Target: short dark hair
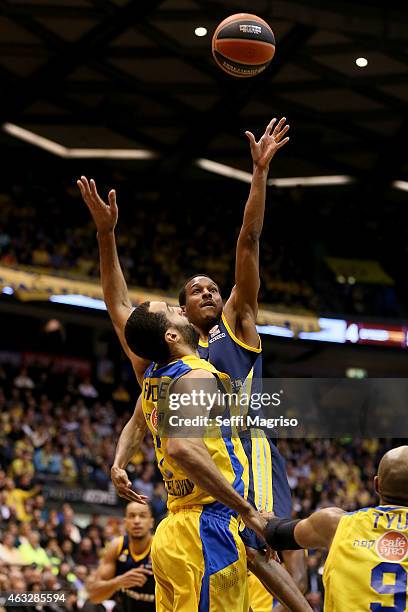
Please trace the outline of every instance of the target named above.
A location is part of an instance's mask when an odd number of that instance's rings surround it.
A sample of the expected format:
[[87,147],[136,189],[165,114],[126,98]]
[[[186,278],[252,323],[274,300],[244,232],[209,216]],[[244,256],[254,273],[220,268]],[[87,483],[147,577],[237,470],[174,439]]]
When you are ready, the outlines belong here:
[[[145,505],[150,511],[151,516],[154,517],[153,507],[150,501],[151,500],[145,500],[145,502],[143,505]],[[135,503],[142,505],[141,503],[142,502],[133,501],[129,501],[125,506],[125,518],[126,516],[128,507],[132,504]]]
[[205,277],[214,282],[212,278],[207,274],[203,273],[197,273],[187,279],[184,284],[180,290],[179,295],[179,305],[181,306],[185,306],[186,304],[186,288],[187,284],[195,278],[198,277]]
[[125,327],[125,339],[130,349],[137,355],[143,358],[160,363],[166,361],[170,355],[168,346],[165,340],[165,334],[170,325],[166,315],[164,312],[153,313],[149,311],[150,302],[148,301],[141,304],[134,309],[127,321]]

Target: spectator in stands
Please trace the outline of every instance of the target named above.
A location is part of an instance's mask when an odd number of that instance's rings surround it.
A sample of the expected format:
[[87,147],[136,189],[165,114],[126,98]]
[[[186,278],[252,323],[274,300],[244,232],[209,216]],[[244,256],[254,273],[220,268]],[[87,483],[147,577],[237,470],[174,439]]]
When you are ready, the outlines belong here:
[[78,389],[79,393],[84,397],[87,398],[91,398],[93,399],[98,397],[98,393],[97,391],[91,382],[90,378],[88,377],[84,379],[84,381],[79,384]]
[[93,547],[92,540],[88,537],[84,537],[79,544],[78,551],[75,553],[74,558],[76,563],[81,565],[85,565],[88,567],[92,566],[96,566],[98,560],[98,556],[96,552]]
[[15,545],[15,538],[10,532],[6,532],[3,536],[3,541],[0,545],[0,560],[10,565],[23,565],[26,561],[21,553]]
[[144,464],[142,470],[141,477],[134,480],[133,485],[134,489],[140,494],[146,496],[150,500],[153,494],[153,485],[152,481],[154,474],[154,465],[150,463],[151,464]]
[[18,375],[14,380],[14,385],[19,389],[33,389],[34,387],[34,383],[33,381],[28,374],[28,372],[26,368],[22,368],[19,374]]
[[35,531],[30,531],[27,536],[27,542],[21,544],[18,549],[25,563],[30,564],[34,564],[37,566],[42,568],[47,567],[51,567],[51,563],[44,548],[41,547],[39,533]]

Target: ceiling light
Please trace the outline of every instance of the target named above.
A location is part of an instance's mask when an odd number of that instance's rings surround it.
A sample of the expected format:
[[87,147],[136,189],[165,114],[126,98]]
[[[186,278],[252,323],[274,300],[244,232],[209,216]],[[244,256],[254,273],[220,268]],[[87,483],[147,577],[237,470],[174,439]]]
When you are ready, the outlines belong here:
[[204,27],[197,27],[195,30],[195,35],[199,37],[202,37],[206,35],[207,33],[207,29]]
[[408,191],[408,181],[400,180],[396,180],[392,182],[392,186],[397,189],[403,190],[404,191]]
[[201,158],[196,160],[197,165],[201,168],[210,172],[245,182],[250,184],[252,180],[252,174],[248,172],[234,168],[224,164],[203,158]]
[[360,57],[356,59],[355,62],[358,67],[363,68],[367,66],[368,65],[368,61],[367,59],[363,57]]
[[122,159],[126,160],[149,159],[155,158],[156,154],[152,151],[141,149],[118,149],[114,148],[110,149],[100,148],[69,148],[59,144],[47,138],[41,136],[31,131],[11,123],[3,123],[3,130],[11,135],[60,157],[68,159],[80,159],[84,158],[105,159]]
[[324,175],[320,176],[290,177],[269,179],[267,183],[268,185],[283,188],[287,187],[306,186],[315,186],[334,185],[347,184],[353,182],[354,179],[350,176],[346,175]]

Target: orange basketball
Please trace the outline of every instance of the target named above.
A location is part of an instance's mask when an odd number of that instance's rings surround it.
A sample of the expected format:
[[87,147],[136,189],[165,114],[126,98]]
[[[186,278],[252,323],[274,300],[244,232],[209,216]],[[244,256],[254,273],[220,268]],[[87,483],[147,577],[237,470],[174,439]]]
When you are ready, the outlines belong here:
[[212,52],[215,60],[219,67],[232,76],[246,78],[255,76],[264,70],[272,60],[275,52],[275,39],[272,29],[264,20],[255,15],[244,13],[237,13],[223,20],[215,30],[212,41]]

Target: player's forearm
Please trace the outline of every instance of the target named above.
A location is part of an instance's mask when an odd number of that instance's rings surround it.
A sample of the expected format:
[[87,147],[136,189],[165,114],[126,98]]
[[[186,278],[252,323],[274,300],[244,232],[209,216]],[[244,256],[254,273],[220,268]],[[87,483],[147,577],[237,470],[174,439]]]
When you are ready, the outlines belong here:
[[131,460],[139,451],[146,432],[146,425],[139,424],[137,416],[133,415],[123,429],[118,440],[113,466],[118,468],[125,469]]
[[217,468],[207,449],[204,444],[197,444],[195,439],[192,443],[189,439],[178,440],[172,439],[170,454],[190,479],[198,486],[221,503],[241,514],[247,512],[251,507],[249,503],[235,490]]
[[277,610],[285,610],[289,609],[293,612],[310,612],[311,608],[296,585],[293,579],[285,569],[278,563],[272,560],[268,562],[264,558],[259,552],[248,564],[249,569],[253,572],[264,585],[268,591],[274,595],[283,605],[278,605]]
[[255,165],[254,168],[249,196],[245,207],[243,221],[239,237],[240,240],[250,240],[256,242],[259,238],[261,234],[263,225],[265,210],[266,190],[268,170],[264,168],[260,168]]
[[114,593],[120,589],[120,575],[108,580],[97,580],[87,583],[87,588],[91,602],[95,604],[99,604],[106,600],[110,599]]
[[128,308],[130,313],[132,306],[129,298],[127,285],[123,274],[118,256],[114,231],[97,234],[100,258],[100,267],[101,281],[104,298],[110,317],[114,323],[121,320],[119,312],[124,308]]

